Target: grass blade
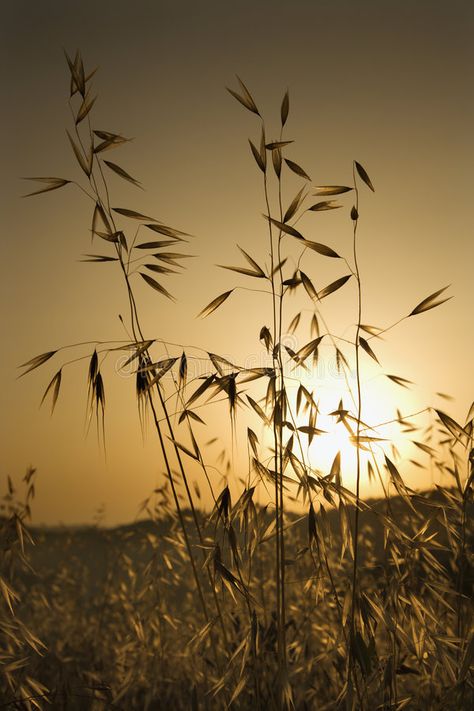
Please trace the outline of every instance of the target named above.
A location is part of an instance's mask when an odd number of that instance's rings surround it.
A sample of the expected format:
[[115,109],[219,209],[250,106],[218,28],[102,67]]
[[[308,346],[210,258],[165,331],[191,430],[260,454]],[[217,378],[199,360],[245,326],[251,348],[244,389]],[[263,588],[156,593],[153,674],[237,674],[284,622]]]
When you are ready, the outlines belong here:
[[285,125],[288,117],[289,111],[289,93],[287,89],[283,98],[280,111],[280,114],[282,129]]
[[26,180],[30,180],[38,182],[46,183],[47,186],[25,195],[22,197],[27,197],[55,190],[60,188],[72,182],[69,180],[60,178],[48,177],[28,177],[22,179]]
[[380,363],[377,357],[372,349],[369,344],[367,340],[360,336],[359,337],[359,343],[363,350],[380,365]]
[[300,270],[300,274],[301,280],[306,291],[311,299],[319,299],[318,294],[311,280],[305,273]]
[[104,160],[104,162],[111,170],[124,179],[138,187],[141,187],[140,183],[129,174],[126,171],[116,164],[110,161]]
[[424,312],[436,307],[449,300],[451,297],[446,298],[436,302],[436,298],[447,289],[451,285],[448,285],[430,295],[423,300],[412,310],[408,316],[416,315]]
[[319,186],[315,188],[314,196],[328,196],[342,194],[349,191],[353,189],[352,187],[331,185],[333,186]]
[[262,157],[259,150],[256,147],[250,139],[248,139],[253,155],[259,167],[262,171],[264,174],[266,170],[266,162]]
[[310,211],[323,211],[335,209],[342,207],[343,206],[333,201],[321,201],[314,204],[307,209]]
[[61,384],[62,372],[61,368],[53,377],[46,389],[41,400],[40,406],[42,405],[49,392],[53,390],[51,413],[53,413],[58,397],[60,389]]
[[199,312],[198,317],[206,318],[208,316],[214,311],[222,305],[230,295],[234,289],[230,289],[232,290],[225,292],[217,297]]
[[358,173],[360,177],[363,181],[372,191],[372,192],[376,192],[371,181],[366,171],[361,164],[356,161],[354,161],[355,166]]
[[18,367],[27,368],[20,377],[22,377],[33,370],[37,368],[46,362],[58,352],[55,350],[41,354],[22,364]]
[[83,121],[84,118],[88,115],[95,103],[97,96],[92,99],[89,98],[89,92],[84,98],[76,117],[76,125]]
[[277,227],[281,231],[289,235],[297,238],[303,240],[304,238],[302,234],[294,228],[288,225],[266,215],[263,216]]
[[324,256],[335,258],[341,258],[333,249],[323,244],[304,239],[304,246]]
[[402,387],[407,388],[409,385],[413,385],[413,382],[404,378],[398,376],[386,374],[387,379],[388,378],[395,383],[401,386]]
[[245,85],[241,79],[237,76],[240,87],[242,91],[242,95],[231,89],[227,87],[227,91],[242,104],[246,108],[260,117],[260,114],[256,105],[250,93]]
[[87,161],[82,151],[76,143],[68,131],[66,131],[71,145],[76,158],[81,168],[88,178],[90,177],[92,170],[93,151],[91,149],[87,157]]
[[285,158],[285,162],[290,169],[291,170],[297,175],[309,181],[311,180],[310,176],[304,171],[304,169],[295,162]]
[[336,280],[324,288],[318,293],[318,297],[320,300],[325,297],[339,289],[350,279],[352,275],[346,275]]
[[147,274],[140,272],[140,274],[147,284],[151,287],[171,300],[175,302],[175,298],[160,284],[154,279]]
[[141,221],[147,221],[149,220],[153,221],[153,218],[145,215],[136,211],[125,208],[112,208],[113,211],[123,216]]
[[100,263],[105,262],[118,261],[118,257],[113,257],[101,255],[85,254],[86,259],[78,260],[82,262]]

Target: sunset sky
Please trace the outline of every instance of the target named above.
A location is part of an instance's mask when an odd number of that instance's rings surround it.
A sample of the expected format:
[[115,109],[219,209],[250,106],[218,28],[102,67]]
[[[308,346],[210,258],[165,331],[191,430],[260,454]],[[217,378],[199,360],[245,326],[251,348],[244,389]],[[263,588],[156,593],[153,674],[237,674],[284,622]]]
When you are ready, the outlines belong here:
[[[215,264],[244,265],[237,243],[261,264],[269,261],[261,174],[251,154],[247,138],[259,144],[260,121],[230,96],[225,86],[238,90],[236,73],[245,81],[265,118],[269,140],[278,138],[281,99],[288,88],[291,108],[284,136],[295,141],[284,153],[311,175],[311,185],[352,185],[352,160],[364,165],[375,185],[375,194],[361,186],[359,239],[365,322],[384,328],[410,312],[424,297],[449,284],[447,304],[401,323],[381,341],[371,341],[382,367],[363,356],[364,413],[372,425],[391,418],[398,405],[406,415],[432,404],[463,422],[473,399],[473,243],[472,220],[474,9],[468,0],[386,0],[202,1],[27,1],[18,0],[2,7],[2,251],[0,287],[3,354],[1,365],[1,483],[5,492],[7,473],[18,483],[30,463],[39,470],[33,520],[50,524],[90,522],[99,506],[104,503],[108,525],[133,519],[142,500],[162,481],[163,466],[151,424],[143,439],[134,398],[134,379],[116,372],[118,361],[108,357],[105,367],[107,457],[92,428],[86,437],[87,359],[65,369],[58,404],[51,419],[49,402],[38,409],[45,388],[69,351],[18,381],[18,365],[39,354],[65,345],[88,341],[118,341],[127,337],[117,315],[127,316],[126,294],[115,264],[81,264],[83,253],[108,253],[90,240],[91,210],[86,198],[73,186],[25,200],[21,196],[37,187],[20,179],[24,176],[53,176],[82,181],[64,129],[72,127],[67,103],[69,79],[63,48],[73,55],[79,47],[87,68],[100,67],[92,82],[98,99],[92,113],[95,128],[134,137],[132,142],[105,155],[141,181],[144,192],[111,174],[112,204],[136,210],[191,234],[184,274],[167,276],[163,283],[178,300],[173,304],[136,279],[136,292],[146,337],[167,340],[173,356],[185,349],[199,376],[209,370],[199,359],[208,350],[240,364],[263,365],[264,351],[258,339],[260,328],[272,319],[267,295],[238,290],[209,319],[196,319],[197,313],[217,295],[236,286],[255,286],[243,277],[218,268]],[[306,215],[298,227],[308,237],[351,257],[350,193],[340,196],[343,209]],[[321,306],[325,317],[339,335],[350,338],[357,315],[355,284],[350,283]],[[211,405],[198,411],[209,425],[196,429],[203,444],[215,436],[221,439],[205,452],[212,467],[224,445],[231,451],[226,407]],[[316,371],[305,377],[327,413],[336,408],[341,393],[332,362],[323,357]],[[305,257],[305,268],[320,288],[348,271],[344,264],[312,253]],[[237,477],[246,475],[246,411],[239,410],[232,485],[238,491]],[[413,488],[429,486],[431,473],[420,474],[401,459],[400,468]],[[286,170],[283,202],[287,205],[304,182]],[[288,300],[288,319],[311,304],[302,294]],[[309,310],[304,325],[291,342],[295,351],[308,340]],[[382,374],[398,375],[416,383],[408,391],[389,382]],[[314,466],[327,466],[338,440],[334,437]],[[426,455],[401,445],[403,456],[427,463]],[[265,391],[257,383],[247,390],[257,400]],[[70,354],[91,356],[93,345]]]

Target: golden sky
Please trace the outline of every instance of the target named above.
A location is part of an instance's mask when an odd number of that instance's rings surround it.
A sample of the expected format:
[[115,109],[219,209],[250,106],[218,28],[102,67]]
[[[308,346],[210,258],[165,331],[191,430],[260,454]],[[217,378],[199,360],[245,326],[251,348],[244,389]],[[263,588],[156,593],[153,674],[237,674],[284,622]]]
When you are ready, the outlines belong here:
[[[37,354],[71,343],[125,339],[118,314],[127,315],[124,289],[114,264],[85,264],[78,261],[90,248],[90,205],[74,187],[25,200],[20,196],[30,189],[20,176],[53,176],[81,179],[64,130],[71,124],[67,106],[68,74],[62,51],[80,50],[88,68],[100,67],[93,84],[99,97],[94,108],[94,127],[134,137],[134,141],[107,155],[144,184],[144,192],[112,176],[113,204],[137,210],[192,234],[187,271],[164,282],[177,299],[175,305],[137,281],[137,296],[147,337],[163,339],[198,359],[207,350],[240,363],[260,364],[264,353],[257,334],[270,320],[268,297],[240,290],[207,320],[194,318],[202,307],[233,286],[249,286],[245,278],[217,268],[216,264],[243,264],[236,243],[263,264],[268,256],[260,174],[246,140],[259,141],[259,121],[231,98],[224,87],[237,88],[236,73],[246,82],[266,119],[270,138],[278,138],[280,102],[288,87],[291,107],[285,135],[295,141],[284,154],[304,167],[314,185],[351,184],[354,158],[366,167],[377,191],[361,190],[359,238],[365,323],[385,327],[398,320],[429,294],[449,283],[452,299],[439,308],[403,322],[376,345],[381,369],[367,358],[364,362],[365,412],[372,422],[391,416],[398,403],[405,414],[433,404],[463,422],[473,398],[472,240],[473,6],[467,1],[408,0],[213,2],[11,2],[2,12],[2,207],[1,316],[3,339],[1,374],[1,476],[19,480],[29,463],[40,470],[34,520],[48,523],[90,521],[98,505],[105,503],[107,524],[133,519],[139,504],[162,479],[162,464],[151,426],[142,439],[131,378],[115,373],[117,363],[109,358],[104,369],[107,403],[107,459],[98,445],[93,429],[85,437],[86,360],[66,369],[56,411],[50,419],[49,404],[38,410],[41,395],[64,356],[17,381],[17,366]],[[304,217],[305,236],[350,256],[352,197],[342,196],[343,209]],[[350,285],[328,299],[324,314],[339,334],[350,334],[355,320],[355,289]],[[309,381],[329,411],[337,406],[339,384],[324,357]],[[214,405],[200,411],[209,428],[198,427],[202,443],[217,435],[228,448],[229,429],[224,408]],[[321,287],[346,272],[341,265],[312,254],[304,264]],[[287,172],[283,201],[287,204],[303,183]],[[387,382],[382,373],[396,374],[417,383],[408,391]],[[246,413],[239,411],[237,451],[245,450]],[[405,468],[410,486],[428,486],[430,477]],[[234,470],[246,477],[245,456],[235,453]],[[288,305],[288,318],[309,303],[296,299]],[[219,443],[208,450],[209,462],[215,464]],[[297,333],[295,345],[302,347],[305,336]],[[439,398],[438,391],[452,395],[452,402]]]

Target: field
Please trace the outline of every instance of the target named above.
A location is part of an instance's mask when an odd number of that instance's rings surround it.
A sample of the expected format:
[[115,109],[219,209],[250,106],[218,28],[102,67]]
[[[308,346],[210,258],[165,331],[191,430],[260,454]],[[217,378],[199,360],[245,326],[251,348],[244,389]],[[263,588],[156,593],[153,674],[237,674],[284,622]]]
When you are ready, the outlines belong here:
[[[3,601],[2,632],[8,644],[3,653],[3,694],[9,708],[106,709],[214,709],[229,703],[237,709],[277,706],[275,683],[278,668],[274,573],[273,516],[248,501],[237,502],[219,517],[199,515],[207,557],[219,541],[221,558],[212,562],[216,596],[204,593],[208,609],[217,603],[223,625],[215,616],[206,623],[196,603],[196,591],[180,529],[166,500],[160,501],[161,517],[118,528],[38,529],[19,538],[15,518],[3,522],[2,541],[9,542],[6,561],[11,557],[9,588],[16,615],[11,619]],[[360,623],[365,635],[358,636],[354,653],[358,682],[367,708],[468,709],[473,705],[472,681],[469,675],[473,644],[463,646],[472,617],[472,525],[463,541],[464,555],[459,551],[462,501],[455,489],[416,498],[417,514],[400,497],[368,502],[360,516]],[[336,510],[330,509],[314,535],[306,517],[287,516],[287,536],[287,665],[296,709],[333,709],[344,686],[346,652],[345,627],[350,608],[351,558],[339,556],[346,529]],[[12,701],[19,683],[30,703]],[[20,549],[23,538],[30,567],[23,564]],[[185,510],[186,525],[192,527],[192,516]],[[472,518],[472,502],[464,515]],[[237,580],[226,571],[237,570]],[[197,553],[199,540],[191,541]],[[204,586],[204,571],[198,572]]]

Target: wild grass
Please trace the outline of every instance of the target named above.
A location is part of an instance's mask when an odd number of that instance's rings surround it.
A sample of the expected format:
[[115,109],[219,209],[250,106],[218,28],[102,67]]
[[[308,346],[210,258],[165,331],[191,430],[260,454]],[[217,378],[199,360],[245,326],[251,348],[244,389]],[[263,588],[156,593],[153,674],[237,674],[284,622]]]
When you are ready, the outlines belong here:
[[[248,368],[207,352],[207,371],[198,379],[187,376],[191,353],[143,332],[134,284],[143,279],[159,299],[174,299],[163,281],[180,267],[190,235],[130,208],[114,207],[108,180],[110,171],[136,186],[138,181],[104,154],[128,141],[124,136],[94,128],[92,80],[78,53],[67,61],[70,73],[71,149],[84,177],[83,182],[40,176],[38,193],[76,186],[91,207],[91,233],[101,252],[84,255],[87,262],[115,262],[128,308],[124,341],[63,346],[26,361],[23,374],[65,356],[42,396],[56,406],[64,368],[88,354],[88,415],[105,441],[106,389],[102,375],[104,359],[126,352],[126,363],[134,368],[139,415],[152,421],[161,450],[164,483],[143,506],[151,524],[113,532],[96,527],[89,546],[103,557],[97,570],[78,533],[55,538],[41,533],[35,556],[37,572],[19,575],[20,593],[13,588],[13,559],[26,566],[24,523],[31,494],[31,472],[27,476],[27,507],[16,505],[10,489],[2,537],[7,564],[1,575],[3,601],[1,628],[7,647],[2,685],[5,708],[130,709],[174,708],[309,709],[470,709],[473,702],[472,566],[473,404],[463,425],[442,411],[433,411],[437,427],[419,435],[415,415],[396,412],[394,421],[418,446],[451,483],[430,493],[417,493],[404,484],[403,469],[408,465],[389,442],[382,443],[375,424],[364,421],[363,359],[377,362],[376,337],[445,302],[444,287],[425,298],[395,324],[379,328],[366,324],[359,254],[363,210],[375,188],[363,164],[352,161],[352,185],[313,185],[306,170],[287,156],[294,143],[284,135],[291,110],[288,91],[282,99],[277,139],[270,138],[267,124],[244,82],[228,92],[256,119],[259,137],[249,145],[262,181],[266,262],[261,264],[246,250],[239,248],[244,261],[238,266],[223,265],[238,281],[199,312],[204,319],[223,306],[245,280],[259,285],[254,298],[263,318],[259,338],[266,352],[266,365]],[[204,402],[225,400],[233,433],[237,430],[236,409],[250,412],[246,436],[249,458],[247,478],[232,470],[219,486],[195,429]],[[322,343],[332,350],[347,392],[335,411],[322,414],[318,394],[304,385],[299,375],[317,366]],[[339,452],[326,472],[317,462],[324,435],[318,420],[327,414],[345,426],[356,453],[355,492],[346,486]],[[306,236],[320,211],[346,210],[353,244],[346,256]],[[355,283],[356,303],[348,303],[355,325],[350,338],[333,332],[325,317],[325,299]],[[378,478],[385,495],[379,502],[364,501],[361,482],[366,476]],[[305,316],[291,312],[290,294],[304,295],[312,314],[309,332],[304,332]],[[284,204],[284,183],[290,174],[303,182],[288,205]],[[201,510],[199,487],[206,488],[214,506],[211,514]],[[340,264],[340,274],[331,281],[325,280],[325,260]],[[283,338],[296,331],[303,345],[295,352]],[[54,557],[55,565],[40,557],[42,545]],[[409,384],[405,378],[387,375],[401,389]],[[318,273],[313,275],[310,254],[318,258]],[[191,484],[197,467],[201,475],[197,489]],[[260,290],[271,305],[260,307]]]

